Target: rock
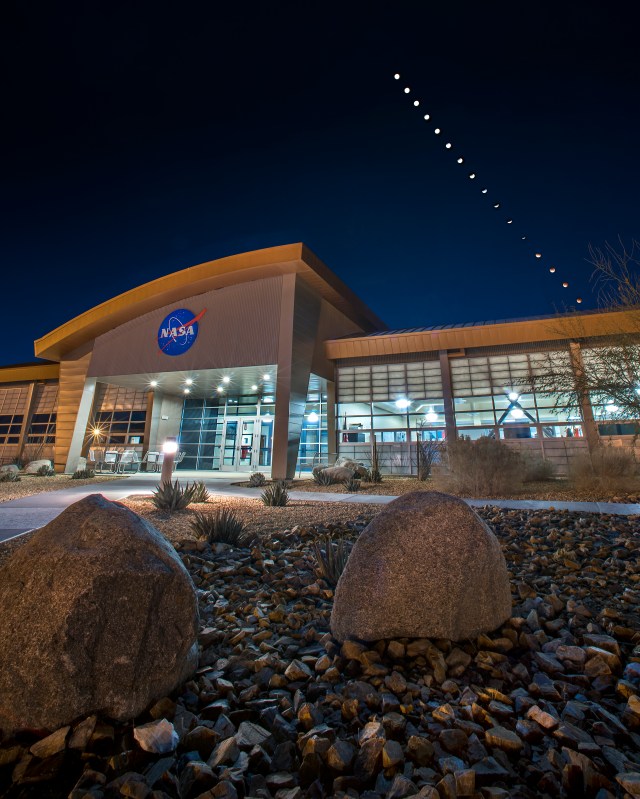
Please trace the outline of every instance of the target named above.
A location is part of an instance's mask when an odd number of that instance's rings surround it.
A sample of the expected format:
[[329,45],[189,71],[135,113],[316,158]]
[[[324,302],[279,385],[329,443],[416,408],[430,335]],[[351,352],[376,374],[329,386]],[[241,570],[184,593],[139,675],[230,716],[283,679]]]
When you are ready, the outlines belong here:
[[339,640],[350,638],[369,641],[398,637],[446,638],[457,641],[474,637],[483,632],[494,630],[511,616],[511,596],[505,561],[498,540],[483,521],[461,500],[441,493],[416,491],[398,498],[385,507],[373,520],[356,541],[337,586],[331,618],[331,632]]
[[343,482],[352,479],[355,473],[353,469],[343,466],[335,466],[333,467],[328,467],[322,470],[324,475],[328,475],[336,483]]
[[347,771],[354,759],[356,751],[354,747],[346,741],[338,740],[330,747],[326,754],[326,762],[329,767],[341,773]]
[[165,719],[162,719],[135,727],[133,731],[134,738],[143,750],[155,754],[167,754],[175,750],[177,746],[179,738],[174,728],[173,724]]
[[70,506],[17,550],[2,571],[0,587],[0,730],[8,731],[26,728],[57,729],[72,720],[98,710],[115,720],[132,719],[159,698],[167,695],[191,673],[197,664],[198,609],[192,581],[172,546],[147,522],[123,506],[93,494]]
[[389,768],[403,762],[404,760],[404,754],[402,745],[398,742],[393,740],[388,740],[384,746],[382,756],[383,768]]
[[313,676],[311,669],[303,662],[299,660],[293,660],[286,669],[284,673],[287,679],[292,682],[307,680]]
[[640,797],[640,772],[630,772],[626,773],[621,773],[616,775],[616,780],[621,787],[632,797]]
[[0,467],[0,473],[4,473],[8,472],[11,473],[16,474],[20,471],[19,467],[15,464],[5,464]]
[[64,749],[66,745],[66,740],[71,727],[65,726],[31,746],[30,751],[34,756],[42,759],[53,756]]
[[522,740],[513,732],[501,726],[496,726],[486,731],[485,736],[486,744],[492,747],[497,747],[507,752],[517,752],[521,750],[524,745]]
[[44,466],[48,467],[50,470],[52,467],[51,461],[47,459],[40,459],[29,462],[23,469],[24,474],[37,474],[38,470]]

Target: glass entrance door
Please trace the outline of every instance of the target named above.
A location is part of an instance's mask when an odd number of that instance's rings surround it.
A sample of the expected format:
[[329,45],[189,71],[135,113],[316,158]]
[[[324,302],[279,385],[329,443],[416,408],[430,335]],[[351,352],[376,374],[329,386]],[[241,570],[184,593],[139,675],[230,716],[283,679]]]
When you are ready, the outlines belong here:
[[254,471],[271,466],[271,455],[273,419],[240,418],[232,420],[226,420],[224,424],[221,453],[220,469],[228,471]]

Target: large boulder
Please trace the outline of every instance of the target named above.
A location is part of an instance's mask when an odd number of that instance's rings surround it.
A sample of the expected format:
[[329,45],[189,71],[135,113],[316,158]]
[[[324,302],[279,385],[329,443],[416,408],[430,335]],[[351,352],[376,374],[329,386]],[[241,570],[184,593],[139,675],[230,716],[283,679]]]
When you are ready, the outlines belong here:
[[328,467],[322,470],[324,475],[329,475],[334,483],[344,482],[353,478],[355,473],[353,469],[341,466],[335,466],[333,467]]
[[356,639],[367,641],[401,637],[444,638],[456,641],[470,638],[497,628],[511,615],[511,594],[505,561],[497,538],[474,511],[460,499],[437,492],[416,491],[397,498],[377,515],[356,541],[336,589],[331,621],[332,634],[339,640]]
[[25,466],[23,470],[25,474],[37,474],[38,470],[44,466],[50,469],[52,468],[51,460],[45,459],[39,459],[30,462]]
[[125,507],[94,493],[72,505],[20,547],[0,573],[0,730],[9,732],[21,729],[56,729],[83,715],[98,712],[120,721],[134,718],[157,699],[167,695],[193,672],[197,665],[198,610],[194,585],[175,551],[154,527]]
[[335,463],[335,467],[345,467],[353,471],[355,477],[366,479],[369,475],[369,471],[362,462],[357,462],[352,459],[344,457],[339,457]]
[[16,474],[20,471],[19,467],[15,464],[7,464],[0,466],[0,473],[12,473]]

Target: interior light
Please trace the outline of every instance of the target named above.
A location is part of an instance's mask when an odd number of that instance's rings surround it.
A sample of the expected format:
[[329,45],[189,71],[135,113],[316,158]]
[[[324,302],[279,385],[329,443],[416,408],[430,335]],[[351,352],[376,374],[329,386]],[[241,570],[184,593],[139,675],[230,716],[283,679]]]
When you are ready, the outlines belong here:
[[620,408],[614,403],[608,403],[605,407],[608,412],[613,413],[617,412]]
[[190,389],[189,388],[185,388],[184,390],[184,394],[188,394],[190,393]]
[[228,376],[224,376],[222,379],[222,382],[226,384],[227,384],[230,382],[230,378]]
[[319,418],[318,414],[314,411],[313,411],[311,412],[310,412],[307,418],[310,423],[316,423],[318,422]]
[[431,407],[424,417],[426,422],[433,423],[437,422],[438,418],[438,414],[433,410],[433,407]]
[[271,378],[269,374],[264,374],[263,376],[263,380],[265,381],[269,381]]
[[518,419],[523,418],[524,414],[522,410],[519,408],[515,408],[511,410],[511,414],[514,418]]
[[222,393],[224,391],[224,387],[222,386],[218,386],[217,388],[217,392],[220,393]]
[[251,386],[251,390],[254,391],[256,391],[258,387],[255,383],[254,385]]
[[149,385],[151,386],[149,387],[157,387],[158,383],[158,381],[156,380],[152,380]]
[[518,400],[520,395],[516,392],[510,392],[508,395],[509,400],[514,402]]
[[411,405],[411,401],[405,398],[400,398],[394,402],[397,408],[402,409],[406,409]]
[[185,384],[188,386],[192,385],[193,383],[193,379],[189,378],[188,378],[185,380]]

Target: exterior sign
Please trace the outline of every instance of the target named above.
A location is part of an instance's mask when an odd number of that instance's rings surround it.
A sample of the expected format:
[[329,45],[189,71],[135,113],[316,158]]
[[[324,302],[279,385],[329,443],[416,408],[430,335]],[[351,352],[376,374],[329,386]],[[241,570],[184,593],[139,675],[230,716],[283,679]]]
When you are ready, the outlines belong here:
[[161,352],[170,356],[180,355],[188,351],[195,341],[198,334],[198,323],[205,313],[206,308],[196,315],[188,309],[180,308],[169,313],[162,322],[157,335],[158,345]]

